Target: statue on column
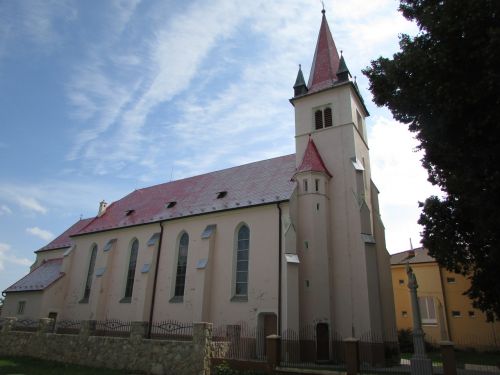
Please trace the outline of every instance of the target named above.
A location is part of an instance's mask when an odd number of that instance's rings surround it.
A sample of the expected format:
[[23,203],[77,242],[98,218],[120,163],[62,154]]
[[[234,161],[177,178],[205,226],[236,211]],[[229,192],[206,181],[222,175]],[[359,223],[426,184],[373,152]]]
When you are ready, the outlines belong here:
[[414,354],[410,360],[410,369],[412,375],[425,375],[432,374],[432,361],[426,355],[425,350],[424,333],[422,329],[420,310],[417,292],[418,285],[416,277],[407,260],[406,268],[408,279],[408,289],[409,287],[413,315],[413,334]]

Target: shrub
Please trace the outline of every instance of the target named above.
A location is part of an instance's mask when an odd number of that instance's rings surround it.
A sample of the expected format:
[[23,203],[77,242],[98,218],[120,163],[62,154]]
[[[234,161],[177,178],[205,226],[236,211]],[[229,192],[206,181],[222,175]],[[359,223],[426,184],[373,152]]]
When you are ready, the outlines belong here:
[[413,333],[411,329],[402,329],[398,331],[398,340],[401,353],[412,353],[414,352],[413,339]]
[[214,375],[239,375],[239,373],[237,370],[231,369],[228,363],[224,361],[220,364],[214,367]]

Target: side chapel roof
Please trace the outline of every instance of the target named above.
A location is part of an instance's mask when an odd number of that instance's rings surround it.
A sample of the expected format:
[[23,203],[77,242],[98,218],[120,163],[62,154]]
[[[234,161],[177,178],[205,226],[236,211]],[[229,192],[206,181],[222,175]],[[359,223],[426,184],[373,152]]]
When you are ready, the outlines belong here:
[[63,258],[58,258],[45,261],[27,275],[3,291],[7,293],[10,292],[39,291],[44,290],[64,275],[61,271],[61,269]]

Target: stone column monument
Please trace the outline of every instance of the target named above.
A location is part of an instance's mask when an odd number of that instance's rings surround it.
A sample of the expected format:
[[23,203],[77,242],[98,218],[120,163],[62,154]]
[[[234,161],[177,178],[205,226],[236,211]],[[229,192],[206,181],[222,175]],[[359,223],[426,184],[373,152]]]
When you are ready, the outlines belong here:
[[407,261],[406,267],[408,278],[408,286],[410,293],[413,315],[413,332],[414,354],[410,360],[410,369],[412,375],[427,375],[432,374],[432,361],[427,357],[425,352],[424,333],[422,329],[420,312],[417,291],[418,286],[417,281],[412,269]]

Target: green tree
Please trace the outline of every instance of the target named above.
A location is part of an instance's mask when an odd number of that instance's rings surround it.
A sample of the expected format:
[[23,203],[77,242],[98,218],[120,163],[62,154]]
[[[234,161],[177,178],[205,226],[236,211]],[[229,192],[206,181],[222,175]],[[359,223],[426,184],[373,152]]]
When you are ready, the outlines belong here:
[[380,57],[364,70],[377,105],[388,107],[395,119],[409,126],[409,130],[415,133],[424,154],[422,164],[428,171],[430,182],[440,187],[445,193],[445,198],[431,197],[421,204],[423,208],[419,221],[423,226],[423,244],[443,267],[470,277],[472,286],[466,293],[474,301],[474,306],[486,312],[489,319],[500,318],[500,87],[500,0],[400,0],[400,10],[406,19],[417,22],[420,31],[416,36],[400,35],[400,51],[391,58]]

